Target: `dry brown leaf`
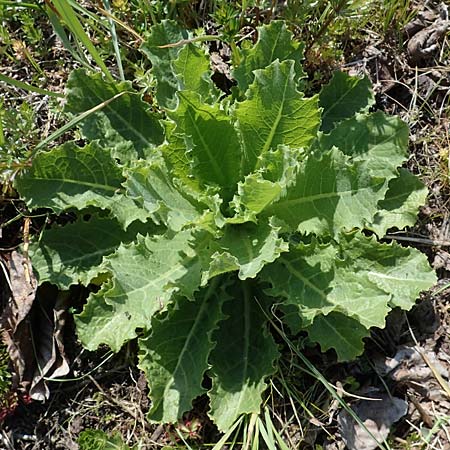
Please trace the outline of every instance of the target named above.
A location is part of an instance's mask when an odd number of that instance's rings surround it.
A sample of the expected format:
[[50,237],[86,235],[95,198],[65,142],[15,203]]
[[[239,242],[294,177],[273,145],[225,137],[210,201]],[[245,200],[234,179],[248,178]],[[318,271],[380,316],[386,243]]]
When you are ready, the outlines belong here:
[[64,353],[64,347],[62,337],[62,332],[65,321],[67,293],[63,292],[58,295],[55,305],[53,307],[52,302],[45,303],[40,301],[38,305],[39,309],[33,318],[33,323],[39,331],[39,336],[35,334],[36,360],[37,364],[34,373],[29,393],[32,399],[44,401],[49,397],[49,391],[46,380],[59,378],[68,374],[70,369]]
[[6,266],[9,279],[8,283],[10,290],[0,320],[2,340],[6,344],[13,367],[13,388],[25,392],[29,392],[32,399],[43,401],[49,397],[49,391],[46,380],[57,378],[67,375],[69,371],[68,361],[64,352],[63,331],[68,293],[55,294],[52,289],[40,289],[41,293],[37,292],[37,282],[33,273],[29,274],[29,260],[18,252],[12,252],[6,260]]
[[342,438],[349,450],[372,450],[378,447],[378,443],[382,443],[388,436],[391,426],[400,419],[407,413],[408,406],[407,402],[399,398],[389,396],[387,393],[380,392],[375,396],[373,401],[367,400],[360,400],[352,405],[352,409],[364,425],[364,427],[357,423],[347,411],[342,410],[338,417],[339,426]]
[[407,45],[407,50],[412,63],[415,64],[432,56],[439,48],[441,43],[450,27],[450,22],[448,19],[448,13],[445,4],[443,3],[439,7],[440,11],[435,10],[433,11],[423,12],[409,24],[405,25],[405,31],[410,38]]
[[27,260],[19,253],[14,250],[6,261],[6,265],[9,276],[9,286],[11,290],[1,317],[0,322],[2,339],[6,346],[14,368],[13,379],[13,387],[27,390],[28,379],[29,381],[31,378],[29,362],[34,360],[31,329],[29,321],[29,316],[35,297],[37,286],[37,282],[33,273],[28,282],[25,273],[27,266]]

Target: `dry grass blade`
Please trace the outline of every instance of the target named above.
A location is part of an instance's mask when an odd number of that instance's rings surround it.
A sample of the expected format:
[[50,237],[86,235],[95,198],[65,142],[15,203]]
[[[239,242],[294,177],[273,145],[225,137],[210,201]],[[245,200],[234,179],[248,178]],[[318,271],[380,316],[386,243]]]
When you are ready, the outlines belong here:
[[439,371],[434,365],[426,354],[422,351],[418,342],[408,321],[408,327],[412,338],[415,344],[416,344],[415,349],[419,354],[425,363],[430,369],[436,379],[446,395],[446,396],[450,398],[450,387],[448,383],[444,379],[439,372]]
[[222,40],[219,36],[215,35],[202,35],[204,36],[200,36],[190,39],[183,39],[177,42],[158,46],[158,48],[172,48],[189,44],[191,43],[209,41],[220,41]]
[[386,239],[391,239],[395,240],[404,241],[420,244],[435,246],[450,246],[450,241],[444,240],[434,240],[426,238],[421,238],[405,236],[400,236],[392,234],[388,234],[383,237]]
[[104,9],[99,6],[97,6],[97,10],[106,17],[121,27],[137,39],[138,42],[140,43],[144,42],[144,38],[140,35],[128,25],[127,24],[116,17],[108,11]]

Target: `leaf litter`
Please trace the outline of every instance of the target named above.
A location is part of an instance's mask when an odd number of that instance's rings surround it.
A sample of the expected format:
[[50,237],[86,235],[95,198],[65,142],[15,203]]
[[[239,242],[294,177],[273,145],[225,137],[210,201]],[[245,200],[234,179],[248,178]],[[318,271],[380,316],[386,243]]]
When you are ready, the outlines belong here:
[[66,294],[60,294],[55,298],[44,296],[42,290],[38,294],[37,281],[32,271],[30,276],[28,270],[29,264],[28,259],[14,250],[4,264],[8,268],[4,276],[9,287],[9,296],[3,300],[6,304],[0,318],[3,342],[6,344],[13,367],[12,388],[30,396],[32,400],[44,401],[49,398],[50,392],[48,387],[47,380],[63,377],[69,373],[69,367],[64,348],[62,333],[65,321],[66,309]]

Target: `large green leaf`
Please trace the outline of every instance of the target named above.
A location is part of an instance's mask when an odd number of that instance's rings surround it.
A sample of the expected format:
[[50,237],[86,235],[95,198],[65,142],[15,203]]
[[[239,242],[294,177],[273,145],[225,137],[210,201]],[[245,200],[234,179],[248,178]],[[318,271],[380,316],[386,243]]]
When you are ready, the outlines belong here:
[[150,154],[152,149],[163,142],[163,130],[156,115],[150,111],[149,105],[142,101],[139,94],[133,90],[130,82],[109,82],[104,80],[100,73],[89,75],[82,69],[72,71],[67,84],[67,102],[65,107],[66,111],[76,114],[80,114],[104,103],[102,108],[86,117],[82,122],[82,131],[84,136],[91,140],[97,139],[103,146],[112,150],[114,156],[118,158],[123,162],[127,162],[137,157],[142,158]]
[[363,339],[371,333],[357,320],[340,313],[332,312],[326,316],[320,315],[316,317],[312,325],[307,328],[308,334],[311,340],[319,342],[321,347],[322,351],[326,351],[330,349],[335,349],[338,357],[338,361],[344,361],[353,359],[360,355],[364,350]]
[[211,341],[211,335],[222,315],[222,303],[227,295],[218,287],[217,283],[212,283],[209,287],[199,292],[194,301],[190,301],[185,298],[178,298],[173,307],[161,317],[157,316],[152,319],[152,330],[151,335],[139,340],[140,356],[139,366],[146,373],[150,388],[150,395],[152,402],[148,416],[150,420],[167,423],[174,423],[186,412],[192,408],[192,401],[206,390],[202,386],[204,373],[208,368],[208,356],[215,344]]
[[383,327],[386,314],[391,307],[399,306],[404,309],[412,307],[420,292],[430,288],[435,281],[435,275],[429,267],[425,256],[416,250],[402,247],[396,244],[380,244],[375,239],[355,232],[341,236],[340,243],[332,242],[321,244],[315,241],[308,245],[302,244],[288,253],[281,255],[279,259],[262,271],[262,278],[270,282],[273,287],[267,291],[272,296],[285,298],[285,303],[297,306],[304,326],[310,326],[316,317],[334,312],[339,312],[355,319],[366,328],[374,326]]
[[246,94],[247,99],[237,104],[235,113],[237,120],[237,127],[242,139],[243,149],[243,158],[240,173],[244,176],[254,171],[259,156],[271,149],[274,150],[281,144],[296,148],[307,147],[315,137],[320,123],[320,113],[318,107],[318,98],[314,97],[306,99],[296,90],[294,61],[285,61],[281,62],[277,60],[265,69],[255,71],[255,79]]
[[106,218],[92,217],[88,220],[79,219],[77,222],[43,231],[39,241],[30,244],[30,255],[39,283],[49,282],[64,290],[68,289],[70,285],[79,283],[86,285],[103,270],[101,266],[103,257],[114,252],[122,242],[130,242],[136,236],[132,229],[125,233],[117,221]]
[[15,186],[30,209],[43,208],[50,208],[57,213],[73,208],[81,210],[91,206],[110,211],[111,215],[126,229],[133,222],[137,220],[145,222],[149,216],[148,212],[140,207],[130,198],[125,195],[122,183],[125,180],[120,169],[108,150],[98,145],[97,140],[83,147],[79,147],[73,142],[66,143],[48,152],[38,153],[34,158],[32,167],[18,176],[15,181]]
[[328,135],[322,135],[319,140],[321,151],[326,152],[334,146],[339,148],[342,152],[352,157],[352,161],[359,161],[372,176],[384,177],[388,180],[397,175],[397,169],[406,160],[408,144],[408,126],[400,119],[396,117],[390,117],[380,111],[372,114],[359,114],[343,122]]
[[66,143],[48,152],[38,153],[34,158],[32,167],[23,173],[16,179],[15,186],[26,202],[28,207],[33,209],[42,207],[49,208],[58,213],[70,208],[84,209],[88,206],[95,206],[103,209],[109,208],[116,193],[123,191],[121,184],[124,180],[122,173],[108,150],[100,146],[95,141],[83,147],[79,147],[72,142]]
[[295,76],[296,83],[305,76],[301,63],[303,59],[303,44],[294,40],[292,33],[288,30],[284,21],[273,21],[268,25],[258,28],[258,41],[252,48],[244,47],[241,53],[239,65],[233,71],[233,77],[237,80],[240,90],[245,92],[252,83],[254,79],[255,75],[254,71],[258,69],[264,69],[277,59],[280,61],[290,60],[294,60]]
[[164,309],[174,293],[178,291],[181,295],[190,296],[199,287],[201,279],[201,270],[199,260],[192,248],[194,239],[191,231],[152,237],[138,236],[137,242],[127,245],[121,245],[115,253],[107,257],[103,268],[111,274],[112,281],[104,285],[100,291],[90,296],[83,312],[76,317],[78,334],[84,346],[90,349],[96,349],[101,343],[107,344],[115,351],[119,350],[123,343],[136,336],[136,328],[149,329],[151,317],[157,312]]
[[211,78],[210,61],[208,56],[203,49],[193,44],[187,44],[178,52],[178,58],[174,60],[172,65],[175,73],[178,79],[178,91],[186,90],[195,92],[199,94],[203,101],[214,101],[219,98],[220,93],[214,85]]
[[185,225],[198,223],[207,218],[202,218],[206,207],[191,197],[186,192],[182,192],[182,186],[177,186],[176,182],[177,180],[170,176],[163,161],[154,159],[152,162],[145,161],[135,165],[127,174],[128,178],[125,184],[127,191],[127,195],[133,198],[136,203],[151,216],[156,223],[161,222],[173,230],[178,231],[182,229]]
[[229,226],[225,229],[224,234],[210,249],[218,249],[212,254],[209,269],[203,273],[204,280],[211,278],[219,274],[234,271],[238,271],[239,279],[244,280],[248,278],[254,278],[266,264],[274,261],[279,257],[282,252],[288,251],[288,245],[278,234],[279,228],[275,227],[269,222],[262,221],[257,225],[251,223]]
[[371,222],[377,210],[377,203],[383,199],[388,186],[383,178],[373,178],[367,170],[358,163],[351,164],[351,159],[335,148],[318,158],[313,155],[309,156],[298,172],[296,184],[288,188],[285,196],[265,209],[264,215],[273,216],[284,221],[290,230],[309,233],[337,235],[343,229],[350,230],[355,227],[363,228],[366,224]]
[[286,189],[296,183],[297,172],[304,157],[304,152],[285,146],[280,146],[274,151],[268,151],[258,157],[257,166],[257,171],[245,177],[244,181],[238,183],[238,191],[230,205],[235,212],[235,216],[228,220],[229,223],[239,223],[249,221],[257,222],[257,215],[261,212],[269,205],[280,198],[282,195],[286,195]]
[[152,64],[152,75],[157,79],[157,88],[156,97],[160,106],[167,109],[171,109],[175,108],[177,103],[176,94],[179,88],[179,82],[173,69],[172,63],[177,59],[181,48],[180,46],[161,48],[159,47],[169,44],[174,44],[188,37],[187,32],[180,29],[176,22],[168,20],[163,20],[162,22],[153,26],[145,41],[141,46],[141,50],[150,60]]
[[426,198],[428,194],[428,190],[424,184],[414,175],[404,169],[399,169],[399,177],[392,179],[389,184],[385,199],[379,202],[380,209],[375,216],[372,224],[367,227],[374,231],[382,238],[389,228],[393,228],[402,229],[408,226],[412,226],[416,223],[419,207],[425,204]]
[[413,248],[404,247],[394,242],[389,244],[383,243],[378,243],[375,237],[365,237],[358,234],[354,235],[347,235],[341,242],[341,251],[355,259],[354,269],[356,273],[366,271],[368,281],[386,292],[389,297],[389,305],[407,310],[413,306],[420,293],[429,289],[436,281],[436,275],[429,265],[426,255]]
[[183,31],[174,21],[164,20],[159,24],[153,26],[149,35],[141,47],[142,51],[148,56],[152,64],[152,73],[157,81],[156,97],[160,106],[166,109],[175,109],[178,103],[176,95],[178,91],[187,90],[195,91],[202,97],[203,101],[212,101],[217,100],[219,93],[212,82],[209,58],[202,48],[192,43],[183,46],[163,47],[168,44],[174,44],[188,37],[187,32]]
[[375,101],[370,80],[366,77],[361,78],[350,76],[343,72],[336,71],[329,83],[323,87],[320,93],[320,105],[323,109],[321,129],[326,132],[330,131],[334,127],[342,120],[353,117],[357,113],[367,109],[375,103]]
[[184,91],[178,93],[180,101],[176,111],[169,115],[177,125],[175,133],[184,135],[186,147],[188,152],[187,156],[191,162],[192,166],[191,172],[204,184],[216,184],[224,189],[224,196],[227,197],[232,192],[240,176],[238,168],[241,162],[241,150],[237,135],[229,116],[221,109],[219,103],[212,106],[204,103],[199,95],[194,92]]
[[219,328],[212,338],[217,344],[211,355],[212,372],[211,373],[213,385],[209,393],[211,404],[209,415],[221,431],[227,430],[241,414],[259,413],[262,400],[261,396],[266,388],[265,378],[274,372],[274,363],[279,355],[276,344],[267,329],[267,320],[263,310],[264,304],[257,302],[252,289],[252,285],[247,282],[243,282],[233,295],[233,299],[225,303],[224,311],[228,318],[220,323]]

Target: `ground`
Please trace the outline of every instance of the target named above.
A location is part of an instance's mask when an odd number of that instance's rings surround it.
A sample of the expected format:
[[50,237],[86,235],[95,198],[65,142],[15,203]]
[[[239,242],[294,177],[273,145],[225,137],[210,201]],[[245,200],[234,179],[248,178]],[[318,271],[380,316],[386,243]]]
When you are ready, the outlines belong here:
[[[367,75],[373,83],[376,96],[376,108],[400,117],[410,126],[410,155],[407,165],[429,188],[428,200],[420,212],[416,226],[411,229],[391,232],[388,238],[416,247],[425,253],[440,278],[437,285],[423,294],[416,307],[407,314],[394,311],[388,319],[386,330],[374,330],[363,356],[353,363],[337,364],[333,353],[321,354],[318,348],[308,348],[305,353],[323,375],[354,408],[362,419],[373,404],[361,398],[380,396],[386,384],[394,398],[406,399],[407,415],[400,414],[388,437],[390,448],[450,449],[450,389],[448,384],[450,369],[450,249],[450,135],[449,124],[450,54],[448,10],[446,5],[432,2],[405,2],[404,9],[388,8],[384,2],[385,13],[394,11],[393,16],[378,28],[358,21],[359,31],[349,26],[353,22],[337,21],[297,29],[299,35],[309,30],[316,38],[306,50],[306,66],[311,92],[328,80],[335,68],[357,75]],[[107,348],[87,353],[77,342],[72,319],[69,313],[62,321],[64,347],[70,366],[70,377],[49,382],[50,396],[47,402],[30,401],[24,392],[14,392],[0,406],[17,406],[0,419],[0,449],[79,449],[77,441],[82,430],[100,429],[109,433],[119,432],[125,443],[144,449],[183,447],[177,429],[193,448],[219,440],[218,432],[206,417],[207,405],[202,399],[178,427],[155,426],[146,422],[145,413],[149,405],[145,380],[136,367],[136,350],[132,342],[118,354],[112,355]],[[300,373],[292,367],[285,373],[286,383],[299,392],[305,400],[304,408],[289,403],[285,385],[277,379],[272,384],[269,404],[276,424],[289,448],[341,448],[352,439],[345,430],[345,416],[339,413],[336,401],[319,387],[315,376],[304,374],[301,383],[297,379]],[[35,84],[42,81],[46,89],[61,92],[71,68],[76,66],[42,17],[37,25],[27,21],[30,36],[39,31],[30,59],[22,45],[22,31],[14,15],[9,30],[10,44],[6,41],[0,64],[0,73],[16,79]],[[22,106],[21,129],[5,137],[16,146],[17,154],[32,146],[63,123],[58,113],[58,101],[8,85],[2,103],[4,111]],[[36,234],[49,218],[37,217],[27,223],[26,209],[6,186],[22,159],[14,156],[2,162],[4,190],[0,198],[1,224],[0,244],[2,268],[6,268],[12,252],[24,239],[24,229]],[[227,47],[218,47],[214,63],[218,82],[225,83],[229,66]],[[72,290],[65,300],[75,311],[86,297],[84,290]],[[9,294],[3,274],[0,303],[4,309]],[[254,37],[254,27],[240,29],[240,34]],[[265,13],[256,8],[246,10],[249,17]],[[404,406],[393,403],[390,413],[394,415]],[[205,27],[214,31],[215,23],[204,20]],[[34,59],[44,74],[45,82],[33,64]],[[47,50],[35,50],[44,42]],[[14,63],[8,57],[15,50]],[[304,365],[294,356],[298,368]]]

